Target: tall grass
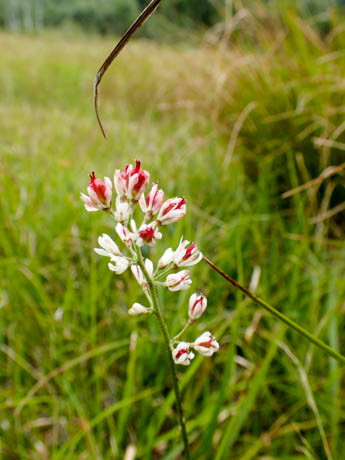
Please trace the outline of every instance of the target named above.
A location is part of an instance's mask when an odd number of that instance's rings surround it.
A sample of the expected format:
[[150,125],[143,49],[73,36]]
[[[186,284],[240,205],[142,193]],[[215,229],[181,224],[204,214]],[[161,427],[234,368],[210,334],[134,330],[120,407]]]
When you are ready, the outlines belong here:
[[[127,308],[138,299],[138,288],[129,275],[117,279],[91,251],[100,232],[114,232],[107,220],[85,213],[78,194],[87,186],[87,175],[93,168],[100,177],[139,157],[170,195],[186,195],[190,213],[165,236],[174,248],[180,234],[195,239],[207,255],[245,286],[252,284],[252,289],[335,348],[344,352],[345,244],[342,205],[344,201],[344,58],[344,27],[338,15],[327,35],[322,37],[291,11],[286,12],[281,27],[268,26],[262,15],[245,11],[237,26],[248,31],[248,40],[240,40],[233,31],[232,41],[210,45],[210,38],[201,47],[170,47],[142,41],[131,43],[105,78],[101,94],[101,110],[110,140],[104,142],[97,128],[92,107],[92,82],[95,70],[114,43],[94,38],[69,40],[47,35],[39,39],[1,34],[0,108],[1,112],[0,277],[1,297],[0,326],[0,450],[3,458],[101,459],[120,458],[134,446],[137,458],[181,458],[183,449],[172,409],[174,398],[167,381],[168,367],[156,322],[128,319]],[[209,299],[209,308],[200,324],[193,325],[192,337],[209,327],[220,341],[221,351],[210,360],[198,356],[189,368],[179,370],[193,458],[208,459],[304,458],[341,459],[345,448],[343,433],[345,419],[343,369],[223,283],[207,266],[202,264],[194,269],[194,277]],[[172,332],[180,328],[178,311],[185,311],[187,295],[173,296],[161,290],[160,297]]]

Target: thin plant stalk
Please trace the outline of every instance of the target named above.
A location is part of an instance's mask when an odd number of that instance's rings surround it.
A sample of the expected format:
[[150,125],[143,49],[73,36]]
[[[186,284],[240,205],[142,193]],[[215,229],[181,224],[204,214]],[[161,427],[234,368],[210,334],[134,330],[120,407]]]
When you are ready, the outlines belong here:
[[186,429],[182,406],[182,399],[179,391],[177,375],[175,363],[174,363],[170,347],[170,339],[167,326],[163,316],[160,310],[156,290],[154,284],[147,271],[144,263],[140,249],[136,248],[138,259],[138,263],[143,272],[146,279],[151,296],[154,312],[157,317],[162,333],[166,347],[170,367],[173,380],[173,385],[175,394],[178,417],[181,428],[185,451],[185,456],[186,460],[190,460],[190,455],[188,437]]
[[172,339],[173,341],[177,341],[183,334],[192,323],[191,320],[188,320],[188,322],[186,324],[178,334]]
[[263,300],[261,299],[234,280],[205,256],[203,256],[204,261],[214,270],[224,278],[228,282],[233,286],[238,289],[242,291],[245,295],[251,299],[257,304],[261,306],[273,315],[305,338],[312,343],[321,349],[330,356],[345,365],[345,357],[329,346],[320,340],[315,336],[303,328]]

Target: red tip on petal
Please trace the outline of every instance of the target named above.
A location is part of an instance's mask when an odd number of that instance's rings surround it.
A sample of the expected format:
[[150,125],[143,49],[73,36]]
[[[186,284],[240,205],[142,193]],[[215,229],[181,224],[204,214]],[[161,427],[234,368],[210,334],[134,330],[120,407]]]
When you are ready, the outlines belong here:
[[177,204],[175,209],[180,209],[186,202],[185,198],[182,198],[178,204]]
[[193,306],[193,310],[196,308],[199,303],[201,304],[203,299],[202,298],[201,296],[200,298],[196,300]]
[[188,248],[187,249],[183,258],[183,260],[185,260],[189,258],[190,257],[191,257],[193,249],[197,248],[196,247],[196,244],[194,243]]
[[176,356],[176,360],[177,359],[183,355],[183,354],[187,354],[189,350],[187,349],[181,349],[177,352]]
[[91,180],[89,184],[89,185],[94,191],[97,195],[100,200],[105,204],[106,200],[106,187],[105,183],[101,180],[95,177],[95,174],[93,170],[92,172],[89,176]]
[[208,340],[210,341],[199,343],[198,345],[202,347],[209,348],[211,347],[212,343],[212,342],[214,339],[214,337],[210,336],[212,337]]

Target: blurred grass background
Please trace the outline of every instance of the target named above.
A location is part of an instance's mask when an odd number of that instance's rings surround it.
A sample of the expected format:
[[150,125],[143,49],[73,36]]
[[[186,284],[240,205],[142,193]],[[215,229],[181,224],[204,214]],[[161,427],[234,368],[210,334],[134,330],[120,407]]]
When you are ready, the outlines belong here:
[[[86,213],[78,195],[87,187],[89,171],[95,169],[97,176],[112,175],[114,170],[138,158],[170,196],[185,195],[190,207],[185,219],[165,231],[164,240],[150,256],[158,257],[167,245],[176,247],[181,234],[196,241],[204,252],[224,270],[344,354],[345,270],[344,216],[345,204],[345,82],[345,22],[343,12],[323,6],[309,16],[287,1],[274,8],[262,2],[237,2],[234,10],[223,8],[219,22],[201,36],[171,44],[143,39],[130,43],[106,76],[101,89],[101,111],[109,139],[105,143],[97,127],[92,105],[92,88],[95,72],[114,44],[114,38],[49,31],[35,36],[1,33],[0,78],[0,173],[0,308],[0,451],[3,459],[109,459],[118,458],[159,459],[184,458],[174,412],[170,377],[159,330],[154,319],[130,319],[126,312],[135,300],[144,300],[129,273],[117,278],[92,251],[102,231],[114,235],[113,223],[100,213]],[[203,263],[193,269],[193,289],[207,293],[210,302],[205,316],[190,330],[190,340],[209,328],[220,342],[221,351],[211,359],[198,356],[189,367],[179,371],[193,459],[344,459],[345,444],[344,369],[233,290]],[[185,318],[189,293],[169,293],[159,292],[171,333],[179,330]]]

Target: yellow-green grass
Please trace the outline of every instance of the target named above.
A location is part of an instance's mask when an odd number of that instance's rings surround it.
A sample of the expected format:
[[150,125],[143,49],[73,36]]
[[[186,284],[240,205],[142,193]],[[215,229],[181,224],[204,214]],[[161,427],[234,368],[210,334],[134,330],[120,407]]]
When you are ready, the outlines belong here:
[[[344,162],[344,135],[340,127],[344,121],[343,44],[342,29],[322,41],[294,17],[286,17],[285,29],[269,30],[256,24],[256,45],[237,42],[231,47],[203,45],[197,47],[160,45],[140,40],[129,45],[105,77],[101,92],[101,112],[108,135],[107,143],[100,135],[92,108],[92,90],[94,74],[114,42],[110,39],[90,38],[36,37],[1,35],[0,110],[0,192],[0,283],[1,293],[0,328],[0,451],[4,459],[49,458],[54,459],[120,459],[131,444],[136,448],[138,458],[182,458],[183,448],[174,412],[168,364],[155,318],[133,319],[126,314],[133,301],[144,301],[137,285],[128,273],[117,278],[93,252],[99,234],[106,232],[114,236],[114,225],[104,214],[84,212],[78,193],[86,188],[90,170],[103,177],[139,158],[169,196],[184,195],[188,201],[188,213],[180,223],[164,230],[164,239],[150,255],[157,258],[166,246],[176,246],[181,235],[196,241],[203,251],[240,282],[249,286],[254,270],[261,270],[257,293],[339,351],[345,353],[344,333],[345,255],[343,215],[333,210],[343,202],[344,178],[342,169],[284,200],[281,194],[318,176],[326,167]],[[220,342],[221,351],[212,358],[197,357],[189,368],[178,369],[193,459],[254,459],[341,458],[345,449],[343,368],[243,298],[202,264],[193,268],[193,290],[203,290],[210,302],[206,312],[185,337],[189,340],[210,329]],[[172,333],[180,329],[187,312],[188,292],[168,293],[162,290],[158,293]]]

